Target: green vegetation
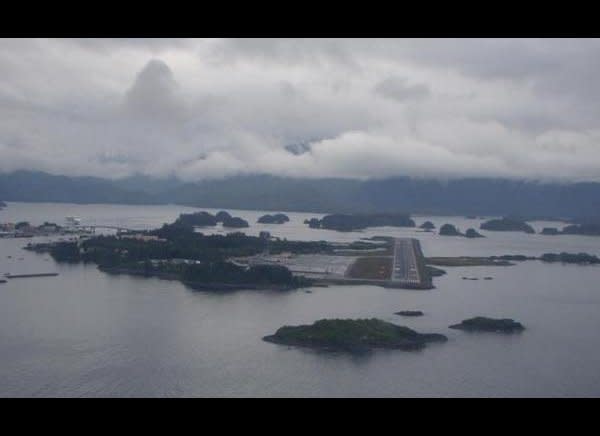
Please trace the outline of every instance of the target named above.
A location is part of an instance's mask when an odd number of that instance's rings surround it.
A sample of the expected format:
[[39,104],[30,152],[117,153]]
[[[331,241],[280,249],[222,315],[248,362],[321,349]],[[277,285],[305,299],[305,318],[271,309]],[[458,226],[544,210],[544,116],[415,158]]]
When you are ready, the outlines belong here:
[[480,225],[480,229],[484,230],[495,231],[519,231],[531,234],[535,232],[533,228],[525,222],[514,218],[505,217],[500,219],[493,219],[485,222]]
[[[380,246],[363,241],[340,245],[333,245],[323,241],[289,241],[276,238],[269,240],[237,232],[224,235],[205,235],[194,230],[198,223],[211,223],[217,218],[204,212],[182,215],[172,224],[165,224],[159,229],[138,233],[146,238],[111,236],[99,236],[76,242],[63,242],[29,245],[28,249],[39,252],[48,252],[58,262],[79,262],[96,264],[104,271],[109,272],[161,277],[178,280],[198,288],[209,283],[212,287],[217,284],[252,288],[278,286],[284,288],[304,286],[311,282],[295,276],[285,267],[277,265],[247,267],[232,263],[229,259],[258,255],[268,249],[272,255],[287,252],[298,254],[336,254],[339,249],[366,251]],[[388,277],[391,266],[391,258],[389,260]],[[228,219],[224,213],[219,219]],[[389,249],[389,243],[384,246]]]
[[557,228],[551,227],[546,227],[542,229],[541,234],[548,235],[556,235],[560,234],[559,230]]
[[470,238],[480,238],[485,237],[479,233],[474,229],[472,228],[470,228],[466,231],[465,236],[465,237]]
[[222,222],[227,219],[231,219],[232,217],[228,212],[224,211],[219,211],[215,216],[217,222]]
[[511,333],[520,332],[525,329],[522,324],[511,319],[498,319],[483,317],[477,317],[465,320],[464,320],[459,324],[449,326],[449,328],[470,331],[494,332]]
[[401,227],[414,227],[415,224],[408,214],[391,214],[364,214],[350,215],[338,214],[326,215],[320,220],[315,218],[305,221],[311,228],[318,228],[335,230],[340,231],[350,231],[361,230],[370,227],[388,226]]
[[395,312],[396,315],[411,317],[415,317],[422,316],[425,314],[421,311],[416,311],[407,310],[403,311]]
[[539,259],[545,262],[557,262],[579,264],[596,264],[600,263],[600,259],[596,256],[585,253],[577,253],[579,254],[562,252],[558,254],[550,253],[544,253]]
[[193,227],[216,226],[218,221],[216,217],[211,214],[207,212],[202,211],[194,213],[186,214],[181,214],[175,222],[174,225],[176,226],[189,227]]
[[249,227],[249,223],[245,220],[239,217],[232,217],[228,218],[223,219],[223,227],[236,228],[245,228]]
[[447,223],[440,227],[439,235],[446,236],[461,236],[469,238],[480,238],[485,237],[475,230],[476,229],[470,228],[468,229],[465,234],[461,233],[454,225]]
[[454,225],[446,223],[440,227],[439,234],[439,235],[446,236],[463,236]]
[[346,275],[351,278],[355,278],[377,280],[389,280],[391,276],[393,259],[390,257],[381,257],[372,256],[368,257],[360,257],[350,266]]
[[419,226],[421,229],[430,230],[435,229],[435,225],[430,221],[426,221]]
[[564,227],[561,233],[563,234],[574,235],[599,236],[600,236],[600,223],[585,223],[578,225],[571,225]]
[[375,348],[382,348],[408,350],[416,350],[425,347],[427,343],[437,341],[442,342],[448,339],[442,334],[421,334],[407,327],[400,326],[374,318],[372,319],[324,319],[317,321],[311,325],[287,326],[279,328],[275,334],[262,338],[266,341],[286,345],[301,346],[339,351],[356,352],[368,351]]
[[198,227],[215,226],[219,223],[222,223],[224,227],[239,228],[244,228],[249,227],[248,222],[238,217],[232,217],[227,211],[219,211],[216,216],[204,211],[197,212],[188,214],[181,214],[173,225],[183,227]]
[[489,259],[496,260],[516,261],[535,260],[538,258],[533,256],[519,255],[502,255],[500,256],[490,256]]
[[515,264],[505,260],[492,257],[475,257],[461,256],[459,257],[432,257],[426,258],[425,263],[428,265],[445,266],[449,267],[470,266],[510,266]]
[[284,223],[289,221],[289,217],[286,215],[282,213],[276,213],[278,214],[269,215],[271,214],[264,215],[259,218],[257,222],[259,223],[266,224],[284,224]]
[[245,268],[229,262],[220,261],[203,263],[144,261],[135,263],[123,264],[116,266],[100,266],[100,269],[108,273],[138,275],[179,280],[191,288],[200,289],[243,289],[274,288],[282,290],[311,285],[311,281],[302,277],[295,277],[286,267],[278,265],[258,265]]

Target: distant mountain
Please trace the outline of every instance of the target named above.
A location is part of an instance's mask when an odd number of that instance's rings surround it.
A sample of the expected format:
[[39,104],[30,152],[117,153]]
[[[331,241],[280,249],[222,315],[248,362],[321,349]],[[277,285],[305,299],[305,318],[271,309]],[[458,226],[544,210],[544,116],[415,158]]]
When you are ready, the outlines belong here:
[[41,172],[25,171],[17,171],[9,174],[0,174],[0,198],[6,201],[49,202],[92,203],[148,204],[157,203],[156,199],[147,193],[131,191],[117,187],[111,181],[99,178],[89,177],[76,177],[56,176]]
[[320,213],[415,213],[425,214],[517,216],[527,219],[543,217],[560,217],[578,219],[600,216],[600,183],[555,184],[499,179],[472,178],[447,181],[413,179],[406,177],[363,181],[339,179],[309,179],[287,178],[263,175],[241,176],[217,180],[208,180],[195,183],[183,183],[174,178],[164,180],[138,176],[112,181],[100,178],[55,176],[40,172],[18,171],[10,174],[0,174],[0,198],[6,201],[39,201],[89,203],[165,204],[170,203],[222,209],[246,209],[280,211],[302,211]]

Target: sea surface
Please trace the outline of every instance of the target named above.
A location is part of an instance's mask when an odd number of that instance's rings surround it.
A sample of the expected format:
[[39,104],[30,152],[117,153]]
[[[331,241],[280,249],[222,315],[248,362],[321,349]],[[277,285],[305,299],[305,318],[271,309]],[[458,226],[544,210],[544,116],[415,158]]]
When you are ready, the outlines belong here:
[[[437,396],[532,397],[600,396],[600,267],[525,262],[509,267],[444,268],[449,274],[434,279],[435,290],[425,291],[388,289],[372,286],[334,286],[286,292],[252,290],[223,293],[193,291],[174,281],[104,274],[91,265],[58,265],[48,256],[21,250],[32,239],[0,239],[0,273],[59,272],[58,277],[13,279],[0,286],[0,397],[172,397],[424,397]],[[267,212],[228,210],[252,223],[246,233],[255,235],[264,229],[279,237],[300,240],[351,241],[378,235],[418,237],[426,256],[491,255],[515,254],[538,255],[547,252],[584,252],[600,255],[600,237],[530,235],[522,233],[481,231],[487,238],[475,239],[445,237],[412,229],[384,227],[346,233],[308,228],[302,221],[322,215],[309,213],[286,213],[292,221],[282,225],[256,225],[257,218]],[[380,351],[358,356],[287,347],[264,342],[260,339],[282,326],[333,318],[361,318],[376,317],[421,331],[447,334],[449,341],[416,352]],[[175,220],[180,213],[206,209],[172,206],[83,205],[43,203],[10,203],[0,214],[0,222],[30,221],[33,225],[49,221],[63,224],[66,215],[80,216],[84,225],[105,225],[147,230]],[[449,325],[477,315],[514,318],[527,328],[519,335],[477,334],[448,329]],[[478,229],[481,218],[415,216],[417,225],[429,219],[438,227],[445,223],[456,224],[462,232],[471,227]],[[424,317],[404,318],[393,314],[400,310],[423,310]],[[530,222],[537,231],[546,226],[564,227],[561,222]],[[218,226],[205,232],[228,232]],[[462,276],[479,277],[477,281],[462,280]]]

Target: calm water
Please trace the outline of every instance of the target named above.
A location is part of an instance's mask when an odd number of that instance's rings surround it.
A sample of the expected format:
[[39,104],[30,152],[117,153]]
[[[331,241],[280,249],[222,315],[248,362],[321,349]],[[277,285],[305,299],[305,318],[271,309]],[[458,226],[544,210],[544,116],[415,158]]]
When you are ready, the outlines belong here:
[[[29,239],[0,239],[0,273],[59,271],[60,276],[46,279],[16,279],[0,286],[0,396],[596,396],[600,395],[600,286],[600,267],[551,264],[532,261],[509,267],[446,268],[448,275],[434,279],[436,289],[429,291],[394,290],[368,286],[314,288],[310,294],[300,290],[288,293],[249,291],[220,294],[192,291],[176,282],[102,274],[93,266],[57,264],[46,255],[38,255],[20,249]],[[284,347],[263,342],[260,338],[284,324],[310,323],[324,317],[376,317],[427,332],[442,332],[450,338],[446,344],[434,344],[420,352],[380,351],[361,357]],[[375,235],[413,236],[420,238],[425,255],[463,255],[538,254],[558,251],[600,253],[600,238],[577,236],[550,236],[485,232],[486,239],[442,237],[409,229],[379,228],[361,232],[343,233],[309,229],[302,220],[319,214],[288,213],[292,221],[283,225],[253,225],[246,233],[257,234],[262,229],[289,239],[347,241]],[[38,225],[46,220],[62,223],[66,215],[81,216],[83,224],[117,225],[139,229],[156,227],[194,209],[177,206],[137,206],[12,203],[0,213],[0,222],[26,220]],[[448,325],[476,315],[513,317],[528,327],[522,335],[471,334],[448,329]],[[447,221],[464,230],[482,222],[458,217],[415,217],[418,225],[427,218],[439,226]],[[422,318],[401,318],[392,313],[404,309],[424,310]],[[263,212],[229,210],[253,223]],[[462,281],[461,276],[494,276],[492,281]],[[565,224],[533,222],[535,229]]]

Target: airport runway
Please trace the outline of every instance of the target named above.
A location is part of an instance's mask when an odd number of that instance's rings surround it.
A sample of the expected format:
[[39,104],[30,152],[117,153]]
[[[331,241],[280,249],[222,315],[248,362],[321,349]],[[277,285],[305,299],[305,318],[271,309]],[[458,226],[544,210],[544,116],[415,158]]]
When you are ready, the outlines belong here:
[[396,238],[394,241],[394,257],[391,281],[407,285],[411,287],[419,287],[423,285],[418,265],[418,257],[421,253],[418,240],[411,238]]

